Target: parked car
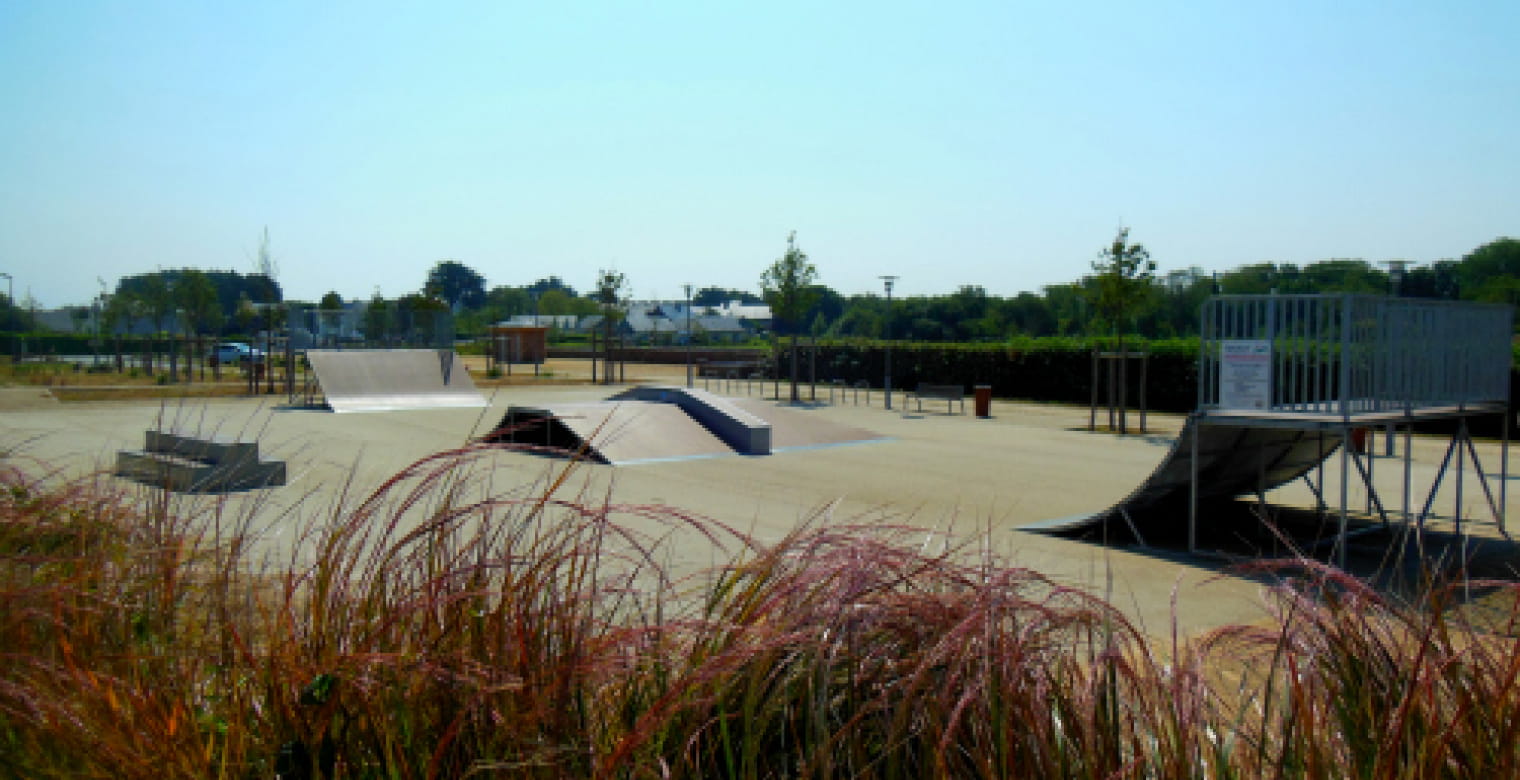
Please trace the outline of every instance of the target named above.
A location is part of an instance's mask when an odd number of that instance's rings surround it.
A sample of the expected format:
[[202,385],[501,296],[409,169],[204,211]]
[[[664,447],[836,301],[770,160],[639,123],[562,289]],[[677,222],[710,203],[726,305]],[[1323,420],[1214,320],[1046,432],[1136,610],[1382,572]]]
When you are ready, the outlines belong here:
[[237,364],[241,365],[262,362],[264,358],[263,352],[246,344],[238,342],[229,342],[218,345],[210,359],[214,364],[225,365]]

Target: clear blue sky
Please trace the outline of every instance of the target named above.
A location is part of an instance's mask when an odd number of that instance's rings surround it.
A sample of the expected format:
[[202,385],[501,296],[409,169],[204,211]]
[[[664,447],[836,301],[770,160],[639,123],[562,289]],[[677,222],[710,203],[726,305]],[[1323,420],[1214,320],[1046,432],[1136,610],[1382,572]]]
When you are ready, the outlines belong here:
[[845,294],[880,291],[879,274],[898,274],[903,294],[940,294],[974,283],[1002,296],[1078,278],[1122,221],[1164,270],[1348,257],[1426,261],[1459,256],[1498,236],[1520,234],[1520,2],[1492,2],[786,3],[657,2],[561,3],[202,2],[7,0],[0,2],[0,268],[46,307],[83,302],[122,275],[182,266],[250,272],[262,229],[268,227],[286,295],[311,300],[332,289],[349,298],[414,292],[436,260],[458,259],[496,284],[524,284],[553,273],[584,290],[603,266],[625,272],[637,297],[678,297],[681,283],[752,289],[794,228],[825,283]]

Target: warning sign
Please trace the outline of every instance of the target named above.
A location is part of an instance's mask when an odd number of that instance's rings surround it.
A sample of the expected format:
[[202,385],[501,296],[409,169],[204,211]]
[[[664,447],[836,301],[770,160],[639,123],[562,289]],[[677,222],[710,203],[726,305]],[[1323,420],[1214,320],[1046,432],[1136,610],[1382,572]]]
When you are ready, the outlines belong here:
[[1271,407],[1271,342],[1266,340],[1228,340],[1222,342],[1219,366],[1219,409],[1262,411]]

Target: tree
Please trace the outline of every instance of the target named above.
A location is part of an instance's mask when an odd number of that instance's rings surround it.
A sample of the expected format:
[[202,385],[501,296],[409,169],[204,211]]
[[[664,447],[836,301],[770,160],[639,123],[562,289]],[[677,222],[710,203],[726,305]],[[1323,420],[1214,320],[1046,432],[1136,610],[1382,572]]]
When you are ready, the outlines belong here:
[[763,299],[749,291],[734,290],[715,287],[705,287],[694,292],[692,299],[692,306],[699,308],[715,308],[733,301],[738,301],[743,304],[756,305],[763,303]]
[[223,318],[223,314],[215,285],[205,273],[194,269],[188,269],[180,273],[173,287],[175,303],[182,312],[185,320],[184,326],[187,334],[196,335],[219,328]]
[[1119,387],[1118,400],[1120,433],[1127,433],[1126,414],[1127,359],[1125,350],[1124,333],[1130,326],[1129,319],[1146,301],[1152,292],[1152,280],[1156,265],[1143,245],[1129,243],[1129,229],[1121,227],[1109,247],[1102,250],[1091,266],[1095,272],[1093,293],[1089,296],[1096,310],[1116,333],[1119,358]]
[[428,273],[424,288],[424,294],[441,299],[454,311],[477,308],[484,304],[486,296],[484,279],[480,274],[459,262],[451,260],[444,260],[437,263]]
[[366,340],[372,343],[383,342],[386,338],[388,330],[389,314],[389,306],[377,288],[367,306],[364,315],[364,333]]
[[1516,280],[1520,280],[1520,240],[1512,238],[1500,238],[1476,248],[1461,259],[1457,267],[1457,277],[1463,298],[1482,301],[1515,303]]
[[[183,318],[182,325],[187,337],[194,343],[189,351],[194,354],[193,346],[199,343],[197,337],[207,331],[219,328],[224,317],[215,284],[205,273],[195,269],[187,269],[178,273],[172,285],[173,299]],[[186,379],[192,378],[193,365],[186,365]]]
[[605,353],[604,364],[604,381],[609,385],[612,380],[612,363],[611,340],[612,329],[620,313],[619,305],[628,286],[625,275],[613,269],[602,269],[597,273],[595,299],[602,309]]
[[539,295],[535,303],[535,314],[549,317],[565,315],[571,313],[571,298],[559,289],[550,289]]
[[322,335],[330,339],[335,339],[341,322],[344,309],[344,302],[340,294],[335,291],[329,291],[319,300],[318,307],[323,331]]
[[541,279],[523,289],[531,296],[540,295],[551,290],[559,290],[571,298],[579,297],[575,289],[566,284],[558,276],[551,276],[545,279]]
[[1407,269],[1395,293],[1407,297],[1446,299],[1454,300],[1459,297],[1460,287],[1458,280],[1458,264],[1451,260],[1441,260],[1432,263],[1427,267],[1418,267]]
[[523,287],[497,286],[488,290],[485,307],[490,311],[490,319],[494,321],[506,320],[515,315],[532,313],[534,303],[532,297]]
[[771,308],[773,320],[779,328],[784,327],[790,335],[791,349],[791,399],[793,403],[799,402],[797,341],[799,332],[804,328],[804,316],[812,306],[818,294],[815,284],[817,273],[807,256],[795,243],[795,230],[788,236],[786,252],[761,274],[760,285],[766,302]]
[[401,339],[413,344],[430,344],[442,347],[451,342],[453,337],[448,316],[448,306],[438,299],[413,292],[397,300],[395,306]]
[[257,311],[251,299],[245,291],[239,295],[233,310],[237,331],[241,335],[247,335],[251,333],[257,318]]

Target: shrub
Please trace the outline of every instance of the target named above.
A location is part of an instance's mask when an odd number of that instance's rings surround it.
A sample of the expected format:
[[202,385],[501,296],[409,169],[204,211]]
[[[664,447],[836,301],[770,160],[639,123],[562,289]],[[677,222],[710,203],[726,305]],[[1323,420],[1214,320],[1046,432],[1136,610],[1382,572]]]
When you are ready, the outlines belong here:
[[[1520,657],[1514,584],[1469,583],[1506,597],[1498,611],[1476,613],[1450,587],[1432,586],[1420,602],[1397,602],[1344,574],[1304,560],[1257,570],[1274,578],[1265,621],[1162,642],[1141,632],[1103,600],[995,559],[986,550],[923,544],[925,531],[878,522],[831,524],[818,518],[769,545],[668,506],[620,505],[605,497],[559,495],[575,462],[504,487],[489,445],[424,458],[359,499],[306,520],[283,566],[251,548],[252,522],[218,502],[183,501],[155,489],[124,490],[103,478],[64,482],[29,476],[13,452],[0,465],[0,750],[5,773],[20,777],[453,777],[486,772],[525,777],[1504,777],[1520,770]],[[708,572],[672,567],[672,544],[694,538],[713,548],[720,564]]]

